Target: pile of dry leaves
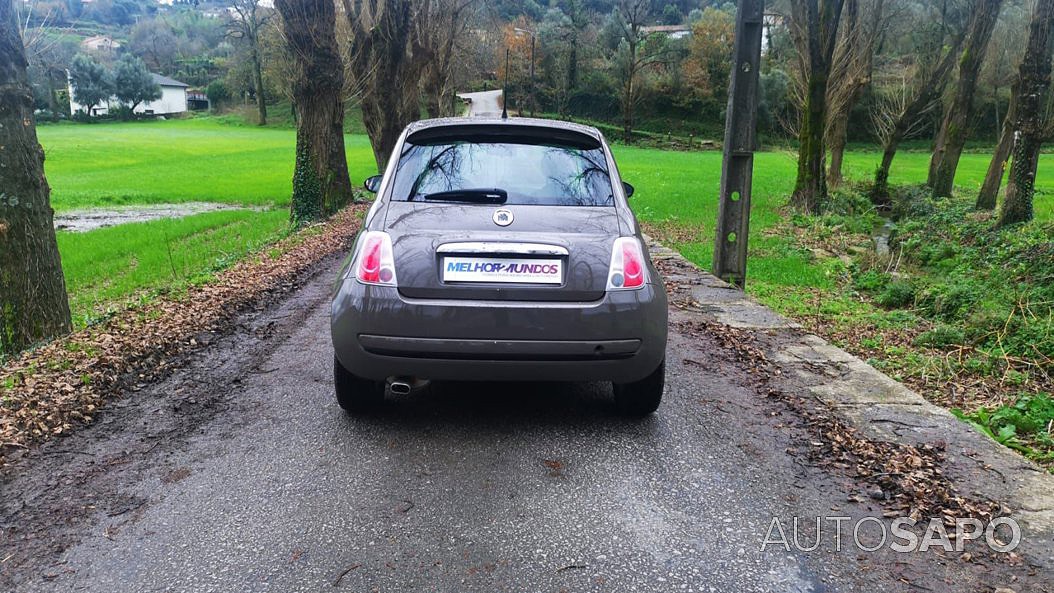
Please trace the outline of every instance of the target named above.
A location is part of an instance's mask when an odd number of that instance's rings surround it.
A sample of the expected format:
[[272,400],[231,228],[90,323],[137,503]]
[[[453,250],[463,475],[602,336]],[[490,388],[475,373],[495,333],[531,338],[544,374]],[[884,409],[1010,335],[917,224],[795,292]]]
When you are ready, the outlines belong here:
[[126,380],[140,382],[161,376],[169,369],[171,356],[199,346],[195,337],[210,331],[222,331],[225,323],[247,307],[272,294],[293,289],[317,263],[336,252],[345,251],[359,227],[364,208],[359,206],[348,208],[324,224],[309,227],[273,245],[265,254],[248,258],[221,273],[210,283],[190,287],[183,296],[158,298],[145,305],[130,308],[96,326],[92,326],[16,358],[0,368],[0,465],[12,448],[26,448],[29,444],[65,433],[77,425],[90,422],[100,406],[118,393]]
[[824,404],[781,390],[773,380],[780,375],[779,367],[770,361],[752,332],[712,322],[688,322],[678,324],[679,330],[687,335],[716,340],[739,366],[757,378],[756,388],[761,395],[781,402],[801,418],[808,432],[806,457],[815,464],[844,471],[872,488],[872,498],[881,498],[891,517],[905,515],[918,520],[934,518],[952,521],[952,517],[973,517],[988,521],[999,512],[999,505],[984,501],[971,500],[959,495],[954,485],[941,471],[944,454],[944,444],[913,446],[868,438],[838,418]]

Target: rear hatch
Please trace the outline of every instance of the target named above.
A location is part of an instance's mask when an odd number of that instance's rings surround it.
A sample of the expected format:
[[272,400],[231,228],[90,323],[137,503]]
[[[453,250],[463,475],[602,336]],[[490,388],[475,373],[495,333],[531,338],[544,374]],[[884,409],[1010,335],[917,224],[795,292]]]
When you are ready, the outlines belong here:
[[[618,218],[614,206],[484,205],[480,204],[391,201],[388,206],[385,229],[392,238],[399,292],[408,298],[531,301],[593,301],[601,299],[605,292],[613,242],[619,234]],[[494,222],[497,210],[508,210],[513,222],[503,227]]]

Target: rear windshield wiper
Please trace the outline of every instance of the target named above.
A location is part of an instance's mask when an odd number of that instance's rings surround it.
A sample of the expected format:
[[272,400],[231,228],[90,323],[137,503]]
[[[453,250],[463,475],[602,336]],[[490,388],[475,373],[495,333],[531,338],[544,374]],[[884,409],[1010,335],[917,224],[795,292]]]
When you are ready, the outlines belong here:
[[492,188],[494,189],[461,189],[427,194],[422,197],[426,200],[445,201],[497,204],[504,204],[508,198],[508,192],[502,189]]

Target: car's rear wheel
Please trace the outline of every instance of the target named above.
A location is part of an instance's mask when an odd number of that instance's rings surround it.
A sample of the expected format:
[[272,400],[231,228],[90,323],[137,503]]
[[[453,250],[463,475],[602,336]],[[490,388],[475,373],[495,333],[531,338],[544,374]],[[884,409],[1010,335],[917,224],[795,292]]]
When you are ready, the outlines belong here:
[[385,389],[384,383],[370,380],[355,375],[342,366],[338,359],[334,356],[334,377],[336,398],[340,407],[348,413],[362,413],[375,408],[383,401]]
[[621,414],[634,417],[641,417],[653,413],[660,405],[664,389],[665,379],[665,362],[663,361],[656,370],[642,380],[630,383],[614,383],[613,386],[616,406]]

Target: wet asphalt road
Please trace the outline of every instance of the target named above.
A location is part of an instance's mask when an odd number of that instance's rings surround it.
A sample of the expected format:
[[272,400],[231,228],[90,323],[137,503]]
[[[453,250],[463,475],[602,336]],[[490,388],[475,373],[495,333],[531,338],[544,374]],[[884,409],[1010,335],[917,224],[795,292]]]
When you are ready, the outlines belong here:
[[[269,330],[248,361],[236,356],[251,339],[238,333],[205,351],[184,375],[161,383],[61,447],[80,447],[94,457],[69,456],[71,464],[47,472],[77,471],[76,478],[39,482],[32,493],[25,475],[5,484],[25,489],[29,506],[63,503],[88,509],[80,520],[55,518],[66,530],[42,535],[24,545],[42,545],[41,536],[65,543],[5,570],[6,583],[16,591],[182,592],[449,591],[909,591],[902,581],[932,582],[942,570],[933,564],[821,548],[813,553],[789,553],[781,548],[760,549],[772,517],[814,517],[867,511],[846,509],[847,481],[818,471],[785,454],[795,438],[782,417],[751,389],[747,378],[702,345],[675,333],[671,336],[666,398],[657,415],[637,422],[615,416],[608,385],[440,384],[388,402],[383,410],[365,419],[348,419],[332,400],[327,271],[254,324]],[[209,402],[193,424],[167,428],[167,437],[150,436],[150,426],[180,415],[161,403],[167,397],[196,403],[195,394]],[[115,448],[114,439],[129,453],[129,462],[102,464],[102,452]]]
[[493,90],[471,93],[462,93],[457,96],[470,101],[468,115],[475,117],[500,117],[502,110],[500,103],[502,92],[501,90]]

